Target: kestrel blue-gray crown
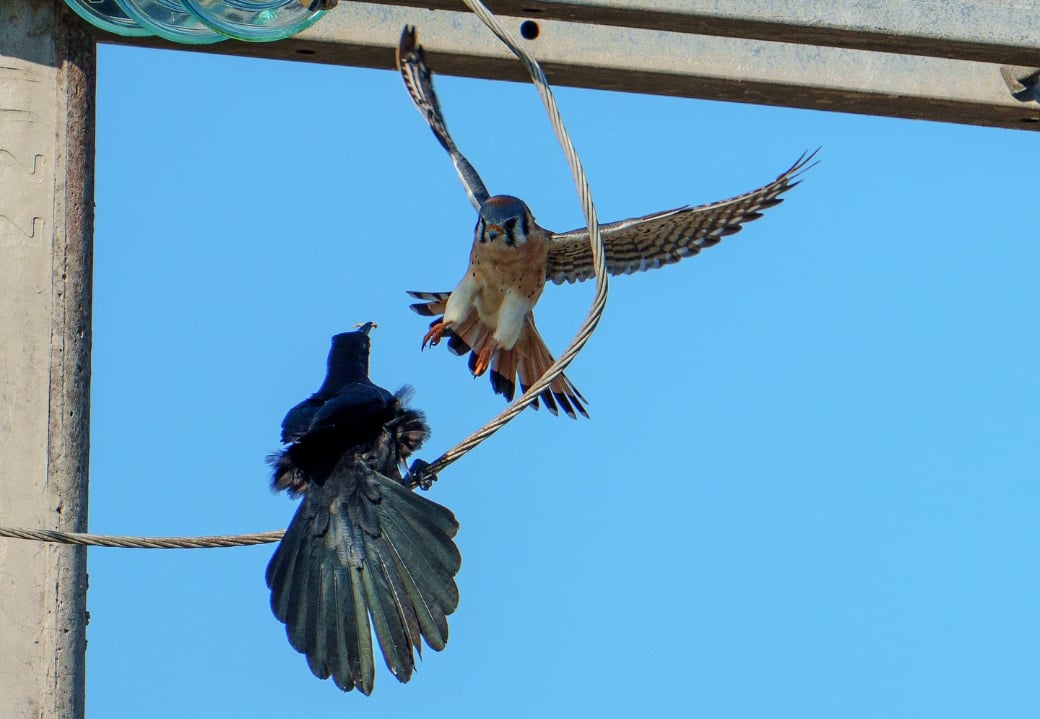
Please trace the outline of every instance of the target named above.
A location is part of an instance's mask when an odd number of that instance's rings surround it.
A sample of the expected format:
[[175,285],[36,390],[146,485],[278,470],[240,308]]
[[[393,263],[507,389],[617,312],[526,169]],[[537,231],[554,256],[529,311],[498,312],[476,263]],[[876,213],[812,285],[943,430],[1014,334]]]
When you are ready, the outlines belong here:
[[500,224],[513,217],[522,217],[528,209],[525,203],[517,197],[506,195],[498,195],[491,197],[482,204],[479,211],[480,217],[489,223]]
[[479,210],[479,217],[476,229],[477,240],[481,242],[492,242],[504,234],[504,240],[507,245],[513,245],[526,241],[529,229],[530,212],[525,203],[517,197],[506,195],[495,195],[482,203]]

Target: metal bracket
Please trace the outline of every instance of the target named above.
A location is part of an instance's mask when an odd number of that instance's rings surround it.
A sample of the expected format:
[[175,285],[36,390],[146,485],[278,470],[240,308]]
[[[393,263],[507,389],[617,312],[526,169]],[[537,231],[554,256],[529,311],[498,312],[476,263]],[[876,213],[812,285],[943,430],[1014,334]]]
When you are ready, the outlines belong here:
[[1001,66],[1000,72],[1012,96],[1017,100],[1024,102],[1036,101],[1040,104],[1040,68],[1036,68],[1017,66]]

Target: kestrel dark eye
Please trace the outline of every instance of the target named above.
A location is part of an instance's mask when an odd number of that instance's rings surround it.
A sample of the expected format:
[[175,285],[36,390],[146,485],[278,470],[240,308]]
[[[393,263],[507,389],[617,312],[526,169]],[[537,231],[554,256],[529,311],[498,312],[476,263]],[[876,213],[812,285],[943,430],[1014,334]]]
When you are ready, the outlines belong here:
[[[512,246],[516,245],[517,238],[514,231],[517,223],[517,218],[513,217],[503,222],[507,245]],[[525,238],[521,237],[521,241]]]

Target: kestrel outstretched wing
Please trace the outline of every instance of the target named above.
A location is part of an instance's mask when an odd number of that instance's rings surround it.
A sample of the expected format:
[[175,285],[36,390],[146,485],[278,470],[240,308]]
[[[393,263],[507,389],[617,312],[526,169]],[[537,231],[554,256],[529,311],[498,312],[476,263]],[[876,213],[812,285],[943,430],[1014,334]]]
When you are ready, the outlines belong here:
[[[684,207],[603,225],[601,231],[606,251],[607,270],[611,275],[627,274],[662,267],[698,253],[701,249],[715,245],[724,237],[740,231],[743,224],[760,218],[763,211],[782,202],[780,195],[799,184],[798,177],[812,166],[817,150],[800,158],[796,163],[770,183],[756,190],[725,200],[696,207]],[[547,279],[557,283],[582,281],[594,277],[593,263],[587,227],[550,236],[546,275]]]
[[446,126],[432,83],[432,74],[426,63],[422,46],[416,44],[416,34],[414,26],[405,26],[401,36],[397,53],[397,65],[410,95],[417,108],[425,118],[434,134],[450,156],[460,179],[475,209],[479,210],[481,205],[490,195],[478,173],[463,154],[458,150]]

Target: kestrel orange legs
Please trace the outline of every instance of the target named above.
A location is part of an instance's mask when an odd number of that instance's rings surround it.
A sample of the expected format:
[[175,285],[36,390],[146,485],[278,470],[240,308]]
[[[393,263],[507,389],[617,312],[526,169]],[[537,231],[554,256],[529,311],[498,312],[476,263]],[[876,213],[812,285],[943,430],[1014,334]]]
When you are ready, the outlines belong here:
[[441,320],[433,324],[425,335],[422,341],[422,349],[424,350],[428,344],[432,347],[438,345],[443,334],[448,328],[448,323]]
[[497,343],[492,339],[487,342],[481,349],[472,370],[474,377],[479,377],[487,371],[491,363],[494,353],[497,348]]

